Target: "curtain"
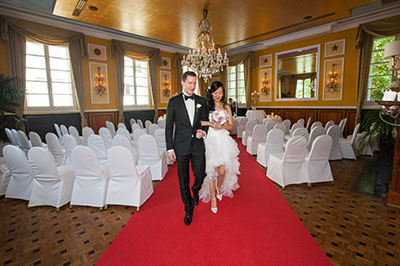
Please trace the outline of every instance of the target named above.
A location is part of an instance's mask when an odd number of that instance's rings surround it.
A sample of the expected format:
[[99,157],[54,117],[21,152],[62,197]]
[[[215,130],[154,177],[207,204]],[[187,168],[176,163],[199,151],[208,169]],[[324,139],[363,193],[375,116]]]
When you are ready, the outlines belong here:
[[[82,63],[81,59],[87,57],[86,44],[84,34],[71,31],[33,22],[8,17],[0,16],[0,31],[2,41],[6,44],[9,63],[9,67],[11,75],[17,77],[25,87],[26,45],[25,39],[28,38],[47,45],[69,45],[71,63],[73,75],[81,118],[82,127],[86,126],[87,124],[84,114],[84,101],[82,69]],[[22,115],[24,110],[24,105],[22,104],[16,113]]]
[[197,78],[198,88],[199,96],[204,97],[206,97],[205,84],[204,79],[199,77]]
[[357,92],[357,108],[356,119],[355,123],[359,123],[361,119],[361,114],[362,108],[367,92],[369,71],[373,41],[373,36],[383,37],[387,37],[400,34],[400,15],[392,17],[370,22],[363,24],[359,25],[358,31],[356,37],[355,45],[355,49],[359,49],[359,64]]
[[150,77],[151,93],[154,109],[155,111],[154,122],[156,122],[158,118],[158,82],[157,76],[158,71],[158,67],[162,65],[162,61],[160,49],[153,48],[125,42],[114,40],[112,40],[111,53],[112,56],[116,57],[117,68],[118,86],[118,95],[119,115],[118,122],[124,122],[123,111],[123,98],[124,94],[123,79],[124,74],[123,71],[124,67],[123,62],[123,56],[129,57],[135,60],[145,61],[149,61],[149,71]]
[[179,95],[182,91],[182,88],[181,81],[183,73],[182,69],[182,65],[181,63],[183,59],[184,54],[180,53],[175,53],[175,61],[174,65],[176,69],[177,76],[177,92]]
[[[244,75],[245,83],[246,103],[247,109],[251,108],[250,107],[252,81],[251,77],[252,75],[251,71],[254,66],[253,52],[245,52],[247,53],[235,54],[237,55],[228,56],[229,60],[229,66],[236,66],[242,63],[244,64]],[[220,77],[222,83],[226,86],[227,82],[227,71],[226,67],[225,67],[223,72],[221,72]]]

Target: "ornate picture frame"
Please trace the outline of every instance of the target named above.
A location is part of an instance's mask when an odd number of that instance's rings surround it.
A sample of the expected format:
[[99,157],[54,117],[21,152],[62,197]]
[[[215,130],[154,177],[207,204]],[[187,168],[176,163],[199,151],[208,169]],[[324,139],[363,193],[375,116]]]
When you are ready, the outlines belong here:
[[170,70],[171,68],[171,59],[167,57],[162,57],[162,66],[160,66],[160,69],[166,69]]
[[258,91],[260,95],[259,102],[270,102],[272,98],[271,96],[272,94],[272,68],[267,68],[269,69],[263,69],[259,71]]
[[272,66],[272,54],[268,54],[266,55],[260,56],[259,61],[259,66],[260,68]]
[[[323,100],[342,100],[343,83],[344,63],[344,57],[340,58],[330,59],[324,61],[324,73]],[[336,81],[336,87],[334,84]]]
[[93,44],[88,44],[89,58],[89,59],[102,60],[107,60],[106,49],[106,47],[104,46]]
[[89,62],[89,66],[91,94],[91,98],[92,104],[106,104],[110,102],[109,99],[108,75],[107,68],[107,64],[103,63],[91,62]]
[[171,85],[171,72],[169,71],[160,71],[160,99],[161,103],[168,103],[169,99],[170,99],[172,94]]
[[329,57],[334,56],[341,55],[345,53],[345,39],[341,39],[339,40],[333,41],[325,43],[325,57]]

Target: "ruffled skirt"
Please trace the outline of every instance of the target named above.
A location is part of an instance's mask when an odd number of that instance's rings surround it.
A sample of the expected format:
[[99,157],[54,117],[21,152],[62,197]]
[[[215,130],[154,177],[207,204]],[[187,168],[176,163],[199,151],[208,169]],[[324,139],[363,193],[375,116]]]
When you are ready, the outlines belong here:
[[205,141],[206,153],[206,176],[199,194],[200,199],[207,203],[211,200],[211,195],[209,187],[209,183],[217,179],[218,174],[214,169],[222,165],[225,167],[225,178],[221,186],[220,191],[222,195],[232,198],[233,196],[233,191],[239,188],[238,179],[240,162],[239,164],[238,158],[239,150],[237,144],[225,129],[220,130],[216,130],[210,127]]

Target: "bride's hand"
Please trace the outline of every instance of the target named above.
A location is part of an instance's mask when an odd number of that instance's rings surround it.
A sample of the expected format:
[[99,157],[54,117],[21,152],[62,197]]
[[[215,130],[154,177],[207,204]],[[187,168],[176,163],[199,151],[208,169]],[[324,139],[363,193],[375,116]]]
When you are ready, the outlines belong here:
[[212,127],[215,129],[219,129],[217,130],[222,129],[222,127],[219,123],[215,122],[212,122],[211,124],[211,128]]

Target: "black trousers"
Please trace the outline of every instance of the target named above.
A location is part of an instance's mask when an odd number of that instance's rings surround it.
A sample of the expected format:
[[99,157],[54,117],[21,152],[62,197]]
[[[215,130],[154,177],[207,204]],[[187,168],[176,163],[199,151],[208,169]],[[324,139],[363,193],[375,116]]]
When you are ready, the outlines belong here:
[[185,205],[185,212],[193,212],[194,206],[190,189],[189,185],[190,181],[189,170],[189,163],[191,163],[192,168],[195,178],[192,188],[193,195],[197,195],[201,188],[203,181],[205,177],[205,154],[197,150],[194,150],[189,154],[182,156],[177,156],[176,161],[177,161],[178,175],[181,196],[182,200]]

